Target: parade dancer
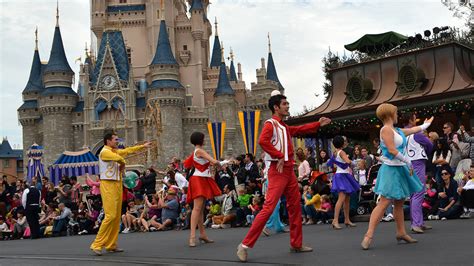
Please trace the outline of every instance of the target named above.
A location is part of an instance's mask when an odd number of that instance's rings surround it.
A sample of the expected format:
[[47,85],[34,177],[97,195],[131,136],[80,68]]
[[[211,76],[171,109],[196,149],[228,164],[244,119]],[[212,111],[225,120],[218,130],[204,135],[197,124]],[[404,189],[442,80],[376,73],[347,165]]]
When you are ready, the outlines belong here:
[[[422,184],[426,184],[426,162],[428,159],[427,154],[432,151],[433,145],[429,138],[422,133],[424,132],[419,132],[407,137],[407,141],[406,154],[410,159],[415,172]],[[424,233],[424,230],[432,229],[432,227],[424,224],[423,217],[422,204],[424,200],[425,191],[414,193],[410,198],[411,231],[415,233]],[[412,128],[416,126],[416,122],[417,118],[415,113],[410,113],[407,117],[408,120],[406,128]]]
[[247,249],[253,247],[265,226],[268,219],[274,210],[276,205],[282,194],[286,196],[290,223],[290,252],[312,252],[312,247],[303,246],[302,241],[302,231],[301,208],[300,201],[301,197],[298,184],[297,179],[293,170],[294,164],[294,152],[291,137],[297,135],[302,135],[316,132],[320,126],[328,125],[332,121],[328,118],[323,117],[317,122],[310,123],[302,126],[288,126],[282,120],[289,115],[289,103],[284,96],[279,93],[279,91],[273,91],[268,105],[273,114],[272,118],[267,120],[264,125],[259,139],[259,143],[266,155],[265,160],[271,161],[271,165],[268,172],[269,183],[265,201],[262,209],[253,222],[252,225],[242,243],[238,245],[237,254],[239,260],[243,262],[247,261]]
[[120,227],[122,203],[122,178],[124,173],[126,161],[123,158],[129,154],[134,153],[142,149],[151,147],[151,143],[147,141],[144,145],[140,145],[123,149],[118,149],[119,137],[113,133],[107,133],[104,137],[104,146],[99,155],[100,187],[100,192],[102,200],[105,217],[100,227],[98,234],[90,247],[94,254],[99,256],[102,255],[102,248],[105,248],[107,252],[115,253],[116,252],[123,252],[123,249],[117,247],[117,243]]
[[332,180],[331,192],[338,193],[338,199],[335,206],[334,217],[332,224],[333,229],[337,230],[342,229],[338,221],[341,208],[343,205],[344,219],[344,224],[348,227],[354,227],[357,225],[350,221],[349,213],[350,201],[350,195],[360,189],[360,186],[351,173],[351,169],[350,167],[352,163],[348,156],[342,149],[344,145],[344,138],[340,136],[336,136],[333,140],[333,144],[335,148],[334,154],[328,162],[327,165],[331,167],[334,165],[336,166],[336,172]]
[[380,196],[380,201],[372,212],[370,217],[369,226],[361,245],[364,250],[369,249],[373,236],[376,227],[380,221],[387,207],[393,200],[394,204],[394,213],[396,224],[396,240],[399,242],[403,241],[407,243],[416,243],[417,241],[407,234],[404,223],[403,203],[405,199],[414,193],[423,191],[424,186],[413,171],[410,158],[405,154],[407,143],[406,136],[419,132],[428,128],[433,121],[433,117],[426,120],[423,125],[404,129],[394,128],[394,124],[396,124],[398,119],[397,112],[397,107],[391,104],[385,103],[378,106],[376,113],[377,117],[382,121],[384,125],[381,129],[380,134],[382,153],[381,159],[382,165],[379,170],[375,187],[374,192]]
[[214,243],[214,241],[208,238],[205,231],[203,215],[204,205],[206,201],[222,194],[220,189],[214,179],[209,168],[211,164],[220,166],[229,162],[225,161],[220,162],[211,157],[203,148],[205,135],[201,132],[193,132],[190,138],[191,143],[196,147],[192,155],[184,162],[185,168],[189,169],[189,168],[194,167],[194,172],[189,180],[189,185],[186,198],[186,203],[193,203],[193,207],[191,215],[190,228],[189,247],[196,247],[195,236],[197,227],[199,228],[200,234],[199,241],[206,243]]

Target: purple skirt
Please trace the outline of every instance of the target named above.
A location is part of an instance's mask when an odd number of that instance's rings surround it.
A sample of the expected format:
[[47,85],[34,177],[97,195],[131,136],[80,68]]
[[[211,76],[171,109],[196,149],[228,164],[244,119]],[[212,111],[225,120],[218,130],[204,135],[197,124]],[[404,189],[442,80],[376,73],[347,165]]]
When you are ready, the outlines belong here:
[[332,181],[332,183],[331,192],[335,192],[337,193],[342,192],[348,194],[350,194],[359,190],[360,189],[360,185],[358,183],[352,175],[347,173],[337,173],[333,176]]

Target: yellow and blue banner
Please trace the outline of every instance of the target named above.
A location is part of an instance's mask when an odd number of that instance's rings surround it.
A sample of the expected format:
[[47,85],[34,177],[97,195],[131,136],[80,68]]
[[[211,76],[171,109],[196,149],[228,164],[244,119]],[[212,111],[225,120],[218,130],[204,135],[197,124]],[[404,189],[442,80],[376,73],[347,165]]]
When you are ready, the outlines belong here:
[[255,155],[256,154],[258,138],[258,134],[260,118],[260,110],[256,110],[254,111],[239,111],[238,115],[241,127],[244,144],[247,153],[251,153]]
[[226,122],[224,121],[222,122],[208,122],[208,130],[210,138],[210,141],[214,157],[214,159],[219,160],[220,160],[224,152],[224,142],[225,136]]

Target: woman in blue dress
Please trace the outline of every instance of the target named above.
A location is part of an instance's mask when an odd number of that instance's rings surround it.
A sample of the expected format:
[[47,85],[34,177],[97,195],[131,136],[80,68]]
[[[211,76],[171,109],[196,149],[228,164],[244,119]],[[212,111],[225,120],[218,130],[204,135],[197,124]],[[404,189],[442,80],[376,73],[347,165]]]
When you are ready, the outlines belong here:
[[419,132],[428,128],[433,121],[433,117],[424,121],[423,125],[410,128],[395,128],[394,125],[398,122],[397,107],[391,104],[385,103],[378,106],[376,113],[377,117],[382,121],[384,125],[381,129],[380,134],[382,154],[380,158],[382,165],[379,170],[374,191],[381,196],[379,202],[371,214],[368,229],[361,244],[362,248],[365,250],[369,249],[373,236],[376,227],[380,221],[388,205],[394,202],[394,216],[396,223],[396,240],[399,242],[403,241],[407,243],[415,243],[418,241],[407,234],[404,222],[403,204],[406,198],[410,197],[414,193],[424,190],[424,185],[414,173],[410,158],[405,153],[407,142],[406,136]]

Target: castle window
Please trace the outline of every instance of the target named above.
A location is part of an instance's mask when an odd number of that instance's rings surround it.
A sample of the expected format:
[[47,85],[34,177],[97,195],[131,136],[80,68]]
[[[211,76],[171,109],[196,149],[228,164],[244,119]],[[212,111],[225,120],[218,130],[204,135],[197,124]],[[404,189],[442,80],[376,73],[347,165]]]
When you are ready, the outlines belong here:
[[187,45],[183,45],[183,50],[186,51],[187,51]]
[[77,113],[77,116],[80,117],[82,115],[79,113]]
[[68,99],[68,96],[65,96],[65,99]]
[[9,159],[4,159],[3,162],[3,168],[9,168],[10,167],[9,164],[10,163]]
[[35,111],[38,111],[38,108],[35,108]]
[[127,47],[126,52],[127,52],[128,60],[129,64],[131,64],[131,48],[129,47]]
[[157,20],[160,20],[160,10],[157,10]]
[[120,3],[127,3],[127,0],[120,0]]
[[53,96],[50,96],[49,99],[53,99]]

